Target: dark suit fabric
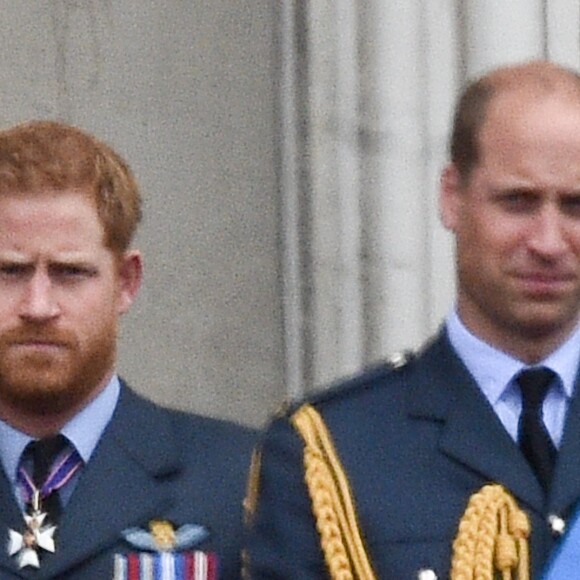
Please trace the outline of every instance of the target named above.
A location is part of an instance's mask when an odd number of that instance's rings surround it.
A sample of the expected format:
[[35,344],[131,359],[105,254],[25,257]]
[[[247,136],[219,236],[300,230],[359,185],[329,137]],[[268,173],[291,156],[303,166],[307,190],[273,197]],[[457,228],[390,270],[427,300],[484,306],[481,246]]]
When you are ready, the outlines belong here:
[[[577,396],[570,408],[551,493],[545,506],[541,488],[520,450],[510,437],[442,332],[421,354],[401,368],[379,367],[313,399],[312,403],[321,414],[330,430],[338,453],[350,481],[361,528],[374,570],[378,578],[398,580],[416,578],[420,569],[433,569],[439,579],[448,578],[453,540],[470,496],[488,482],[501,483],[512,493],[519,505],[529,515],[532,525],[531,552],[535,579],[556,543],[545,520],[551,512],[567,517],[580,495],[580,410]],[[260,492],[249,544],[252,579],[319,579],[327,577],[304,477],[302,440],[284,416],[273,421],[263,436]]]
[[[232,579],[239,578],[240,556],[243,529],[242,518],[242,504],[251,450],[255,440],[251,431],[233,424],[162,408],[142,398],[123,385],[118,406],[90,461],[84,469],[63,515],[56,537],[57,549],[55,554],[43,553],[40,571],[28,567],[18,571],[14,558],[9,558],[5,548],[0,549],[0,576],[2,580],[15,578],[93,580],[112,578],[114,554],[139,551],[122,541],[121,532],[131,526],[146,529],[150,519],[170,519],[177,527],[186,524],[201,524],[209,529],[211,536],[194,549],[218,553],[221,573],[219,578]],[[22,519],[6,477],[0,478],[0,523],[7,541],[8,528],[22,531]]]

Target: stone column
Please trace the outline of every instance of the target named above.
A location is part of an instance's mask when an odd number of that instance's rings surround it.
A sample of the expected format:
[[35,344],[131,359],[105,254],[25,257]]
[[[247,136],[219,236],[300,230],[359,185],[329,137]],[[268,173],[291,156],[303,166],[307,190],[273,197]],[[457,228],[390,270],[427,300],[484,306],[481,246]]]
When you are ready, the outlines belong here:
[[293,397],[380,360],[400,349],[418,347],[440,324],[454,301],[453,238],[440,226],[438,212],[438,185],[440,172],[447,160],[448,136],[458,90],[464,81],[497,65],[546,56],[575,67],[580,62],[578,28],[580,8],[576,0],[358,0],[318,0],[306,3],[286,1],[302,8],[295,32],[295,45],[300,47],[294,66],[301,100],[295,110],[298,207],[294,218],[295,236],[289,236],[300,263],[293,271],[299,319],[286,321],[295,330],[292,350],[302,372],[291,374]]

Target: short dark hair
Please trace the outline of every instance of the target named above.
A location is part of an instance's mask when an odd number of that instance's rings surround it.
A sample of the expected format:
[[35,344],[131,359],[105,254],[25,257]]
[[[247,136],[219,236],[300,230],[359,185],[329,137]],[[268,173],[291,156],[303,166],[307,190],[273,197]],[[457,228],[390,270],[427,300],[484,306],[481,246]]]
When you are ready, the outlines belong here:
[[450,147],[451,160],[455,165],[462,180],[467,181],[472,170],[479,160],[479,132],[485,120],[488,105],[495,91],[493,86],[486,79],[482,79],[470,85],[465,89],[458,102],[454,118],[451,136]]

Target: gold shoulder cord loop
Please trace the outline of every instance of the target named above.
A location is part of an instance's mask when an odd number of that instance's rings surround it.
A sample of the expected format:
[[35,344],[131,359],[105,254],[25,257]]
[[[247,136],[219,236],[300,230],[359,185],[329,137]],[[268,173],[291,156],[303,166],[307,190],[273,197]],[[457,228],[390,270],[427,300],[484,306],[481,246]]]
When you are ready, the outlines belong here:
[[259,496],[259,489],[261,462],[261,451],[259,447],[255,447],[252,453],[250,467],[246,487],[246,493],[243,504],[246,525],[251,525],[254,517]]
[[529,563],[528,540],[530,529],[529,521],[525,513],[520,510],[512,496],[499,484],[491,484],[485,486],[471,497],[459,525],[458,532],[453,544],[453,553],[451,575],[451,580],[492,580],[498,576],[503,580],[529,580]]
[[312,502],[312,507],[321,541],[321,545],[330,575],[333,580],[376,580],[362,538],[358,524],[354,502],[347,477],[334,446],[331,436],[320,414],[311,405],[305,404],[292,415],[292,423],[305,442],[304,455],[305,479]]
[[[253,523],[259,496],[260,471],[261,465],[261,451],[259,446],[253,450],[246,490],[246,494],[243,501],[244,517],[246,527],[251,527]],[[250,558],[247,549],[244,547],[241,552],[241,576],[242,580],[248,580],[251,578],[250,571]]]

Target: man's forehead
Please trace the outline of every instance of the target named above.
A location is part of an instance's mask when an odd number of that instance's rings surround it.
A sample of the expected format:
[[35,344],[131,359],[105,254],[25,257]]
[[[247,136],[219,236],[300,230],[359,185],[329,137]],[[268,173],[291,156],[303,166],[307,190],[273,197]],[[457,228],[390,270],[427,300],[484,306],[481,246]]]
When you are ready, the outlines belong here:
[[490,106],[478,136],[481,157],[485,157],[489,154],[499,154],[504,145],[512,148],[518,143],[523,152],[524,145],[529,145],[537,141],[546,144],[564,144],[572,151],[576,152],[580,146],[580,100],[555,97],[548,97],[541,99],[519,100],[515,94],[497,98]]

